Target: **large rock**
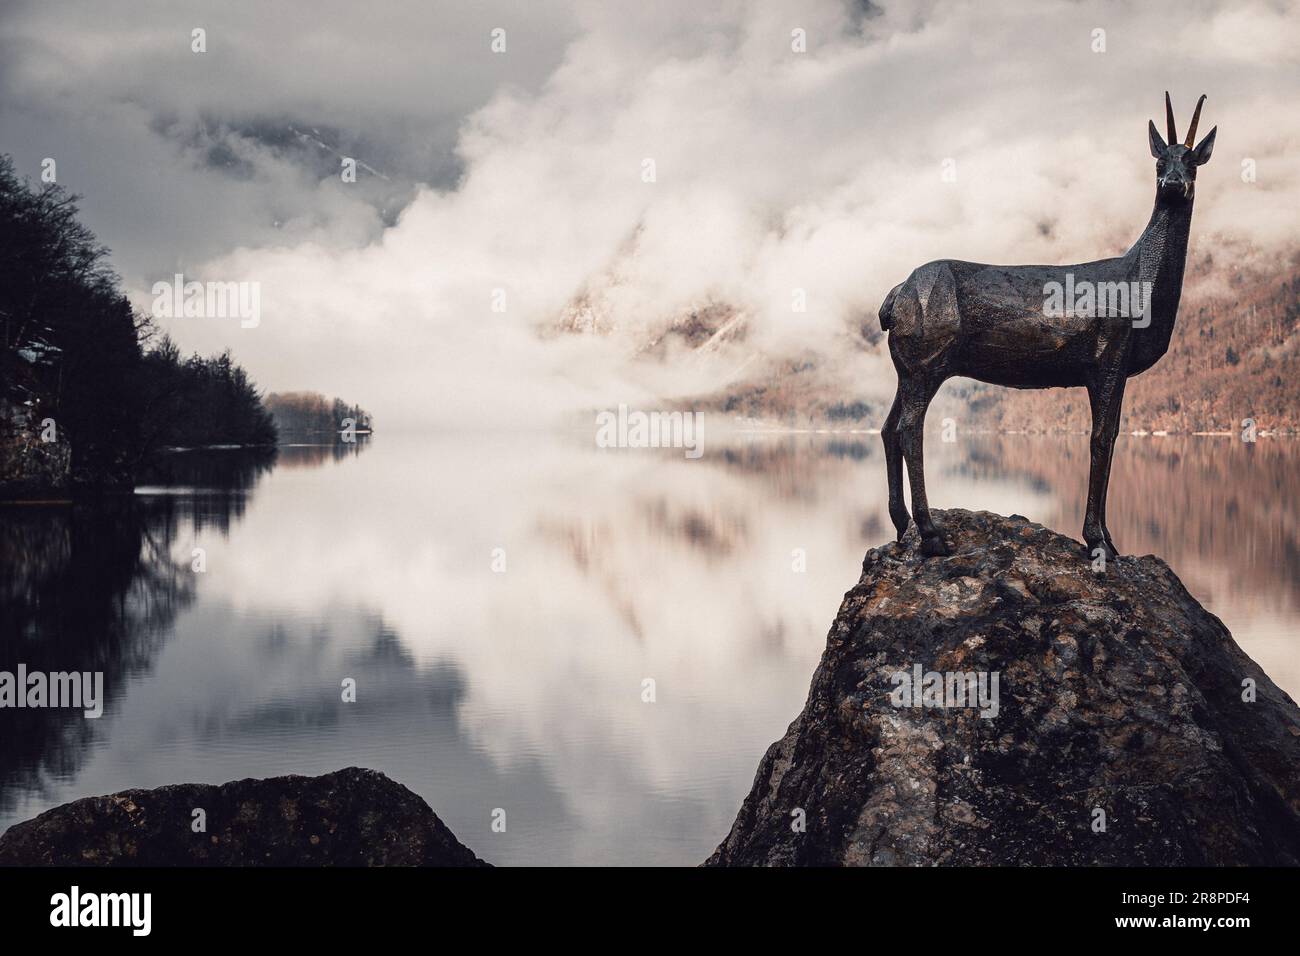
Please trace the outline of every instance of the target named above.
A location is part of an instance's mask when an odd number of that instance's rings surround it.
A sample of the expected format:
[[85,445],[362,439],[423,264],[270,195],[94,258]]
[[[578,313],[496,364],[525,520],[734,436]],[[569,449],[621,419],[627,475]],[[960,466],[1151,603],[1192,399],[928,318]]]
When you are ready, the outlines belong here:
[[[235,781],[221,785],[183,784],[82,799],[49,810],[34,819],[12,826],[0,838],[0,865],[34,865],[437,866],[487,866],[454,837],[422,798],[379,772],[354,767],[317,777],[293,776]],[[192,831],[195,808],[206,813],[206,833]]]
[[[802,712],[766,754],[730,833],[708,861],[709,865],[1172,865],[1297,864],[1300,860],[1300,710],[1237,645],[1221,622],[1201,607],[1160,559],[1124,557],[1095,572],[1078,543],[1020,518],[953,510],[938,515],[955,548],[952,557],[921,559],[916,532],[867,554],[859,583],[845,596]],[[923,672],[982,672],[991,696],[993,671],[998,673],[998,708],[908,706],[898,674],[920,664]]]

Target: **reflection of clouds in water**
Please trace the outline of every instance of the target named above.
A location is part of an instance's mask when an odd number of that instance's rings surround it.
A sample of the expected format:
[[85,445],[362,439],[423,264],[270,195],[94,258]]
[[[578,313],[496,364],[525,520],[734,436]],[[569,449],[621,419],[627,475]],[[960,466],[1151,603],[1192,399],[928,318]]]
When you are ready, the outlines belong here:
[[1300,656],[1297,652],[1297,624],[1295,612],[1287,614],[1238,603],[1222,607],[1215,612],[1228,627],[1234,638],[1265,671],[1275,683],[1295,699],[1300,699]]
[[[481,442],[467,447],[444,441],[412,451],[394,444],[394,459],[369,476],[365,457],[346,486],[270,481],[251,504],[247,522],[209,554],[209,566],[221,569],[205,594],[245,607],[312,607],[332,602],[385,609],[385,618],[420,664],[454,658],[472,685],[460,715],[475,744],[505,767],[524,754],[539,754],[590,827],[624,843],[643,814],[684,813],[694,859],[726,828],[758,756],[798,710],[832,613],[854,578],[863,548],[856,524],[841,524],[815,503],[815,475],[802,476],[805,494],[771,501],[767,483],[743,472],[662,455]],[[262,514],[302,532],[266,539]],[[794,547],[809,552],[810,573],[798,576],[789,569]],[[491,548],[507,549],[507,574],[490,572]],[[641,679],[658,681],[657,704],[641,704]],[[851,502],[856,492],[847,486],[838,493]],[[433,483],[426,495],[408,490]],[[317,515],[334,515],[321,528]]]
[[[536,442],[394,443],[357,460],[347,482],[272,478],[250,504],[248,519],[226,542],[212,541],[207,597],[249,609],[307,609],[330,605],[377,607],[420,667],[455,659],[470,683],[459,717],[472,742],[504,769],[531,755],[546,763],[590,835],[625,841],[633,829],[641,846],[655,839],[642,814],[681,813],[675,830],[691,846],[677,861],[700,858],[727,826],[760,753],[798,710],[828,624],[844,591],[854,583],[864,544],[856,482],[823,482],[820,471],[851,474],[852,462],[782,452],[757,470],[687,461],[672,453],[607,452]],[[507,549],[507,573],[492,574],[489,557],[494,546]],[[639,691],[645,676],[657,681],[658,703],[642,704]],[[791,551],[807,551],[809,573],[793,574]],[[267,534],[270,523],[302,532]],[[384,468],[369,469],[392,449]]]
[[[212,580],[225,599],[254,608],[340,604],[379,608],[419,667],[455,660],[469,683],[458,713],[464,735],[503,774],[523,760],[535,760],[573,817],[574,860],[633,851],[655,846],[677,862],[696,860],[728,826],[758,757],[797,712],[841,594],[855,583],[863,550],[889,538],[879,438],[766,437],[712,447],[699,463],[669,451],[595,450],[584,439],[571,445],[533,438],[419,441],[396,438],[356,462],[346,481],[268,481],[229,544],[237,568]],[[932,501],[1026,515],[1072,534],[1077,530],[1058,516],[1086,478],[1086,458],[1024,439],[981,441],[973,436],[951,445],[930,441]],[[303,532],[268,538],[258,512]],[[645,676],[657,681],[658,703],[642,704],[639,689]],[[507,573],[491,573],[491,552],[506,549]],[[792,550],[807,553],[807,574],[792,573]],[[659,818],[669,807],[681,811],[673,830],[663,830]]]
[[[573,862],[565,835],[574,829],[564,802],[538,757],[524,754],[503,767],[486,756],[466,737],[457,715],[466,691],[466,675],[451,661],[418,666],[404,650],[398,637],[368,614],[324,608],[318,621],[276,621],[208,604],[181,622],[169,652],[161,657],[155,679],[136,686],[112,724],[107,744],[93,755],[82,775],[38,799],[30,797],[11,818],[17,820],[75,796],[194,780],[213,782],[290,773],[318,774],[352,764],[376,768],[423,795],[452,829],[486,858],[505,862],[521,852],[508,833],[492,845],[486,837],[492,807],[508,806],[516,832],[538,844],[530,849],[558,862]],[[340,682],[344,675],[357,679],[358,702],[342,704]]]
[[[713,442],[701,462],[686,461],[675,451],[596,450],[589,436],[434,438],[392,435],[358,455],[319,470],[278,468],[260,482],[241,521],[199,533],[210,571],[199,580],[199,605],[182,617],[149,676],[133,684],[81,773],[5,822],[76,796],[136,786],[373,766],[422,794],[466,843],[492,862],[699,862],[727,830],[763,751],[797,713],[841,595],[856,582],[863,550],[890,537],[879,437],[780,436]],[[1272,533],[1251,516],[1273,514],[1278,500],[1264,491],[1293,460],[1256,453],[1250,462],[1167,443],[1125,448],[1126,476],[1112,494],[1117,533],[1132,552],[1151,541],[1199,597],[1199,567],[1230,583],[1252,549],[1268,551],[1283,575],[1287,519]],[[1086,474],[1087,440],[962,435],[957,443],[927,445],[933,503],[1020,513],[1073,535]],[[1295,621],[1286,586],[1255,578],[1216,611],[1276,680],[1295,692],[1294,667],[1281,665]],[[1256,467],[1257,494],[1239,496],[1235,518],[1214,503],[1223,471]],[[1188,498],[1155,532],[1141,513],[1150,495],[1176,502]],[[343,706],[338,682],[356,676],[360,702]],[[490,811],[499,805],[509,813],[507,834],[490,833]],[[641,703],[641,681],[656,679],[658,702]],[[493,548],[506,549],[507,572],[491,571]],[[807,555],[807,574],[790,570],[796,547]],[[186,558],[192,538],[183,532],[174,546]]]

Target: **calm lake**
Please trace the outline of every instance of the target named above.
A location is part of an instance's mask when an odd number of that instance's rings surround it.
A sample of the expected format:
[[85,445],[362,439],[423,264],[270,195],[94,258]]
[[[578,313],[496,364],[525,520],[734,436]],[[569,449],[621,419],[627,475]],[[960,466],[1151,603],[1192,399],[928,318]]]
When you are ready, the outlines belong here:
[[[0,669],[103,670],[107,705],[98,721],[65,711],[0,711],[0,830],[63,801],[133,787],[329,771],[353,764],[379,769],[423,796],[464,843],[495,864],[697,864],[725,836],[765,749],[798,713],[840,598],[857,580],[864,551],[891,538],[881,441],[871,434],[713,436],[698,461],[672,450],[598,450],[588,435],[381,435],[360,449],[281,448],[276,461],[250,462],[236,452],[180,455],[133,498],[96,508],[0,506]],[[1125,437],[1116,447],[1109,524],[1122,552],[1160,555],[1281,687],[1300,697],[1300,512],[1295,508],[1300,442],[1264,438],[1252,446],[1226,437]],[[935,434],[926,447],[931,504],[1019,514],[1079,537],[1088,459],[1088,437],[964,436],[947,445]],[[342,702],[344,679],[356,681],[356,703]],[[496,809],[505,810],[506,832],[491,829]],[[643,702],[645,680],[653,679],[654,702]]]

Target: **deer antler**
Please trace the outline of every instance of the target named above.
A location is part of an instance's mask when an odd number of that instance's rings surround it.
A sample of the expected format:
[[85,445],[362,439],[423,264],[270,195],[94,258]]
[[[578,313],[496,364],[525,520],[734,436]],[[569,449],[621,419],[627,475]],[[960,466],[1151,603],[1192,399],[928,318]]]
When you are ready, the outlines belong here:
[[1166,90],[1165,95],[1166,112],[1167,132],[1167,143],[1172,144],[1177,143],[1177,136],[1172,106],[1169,93]]
[[1185,144],[1189,149],[1194,148],[1196,133],[1202,106],[1207,97],[1204,93],[1200,97],[1195,108],[1194,114],[1189,127]]

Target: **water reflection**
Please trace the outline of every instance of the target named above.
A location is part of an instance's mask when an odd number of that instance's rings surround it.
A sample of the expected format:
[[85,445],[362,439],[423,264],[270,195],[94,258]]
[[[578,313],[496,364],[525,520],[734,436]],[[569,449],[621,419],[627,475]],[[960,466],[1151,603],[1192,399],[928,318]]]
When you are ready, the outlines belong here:
[[[1248,597],[1291,614],[1295,611],[1300,592],[1300,526],[1294,506],[1297,457],[1295,445],[1278,440],[1249,444],[1223,437],[1121,437],[1116,445],[1108,506],[1111,530],[1126,553],[1157,554],[1169,562],[1202,602],[1233,602]],[[983,436],[971,439],[972,451],[955,469],[982,482],[1010,476],[1043,491],[1055,490],[1054,505],[1041,520],[1077,537],[1083,524],[1089,447],[1084,437],[1060,440]]]
[[[112,496],[90,503],[51,507],[16,504],[0,507],[0,669],[13,674],[21,662],[29,672],[103,672],[105,714],[115,713],[135,679],[146,673],[180,613],[193,603],[198,578],[189,559],[174,554],[175,541],[212,528],[224,533],[242,513],[247,494],[276,461],[274,448],[247,452],[186,452],[159,459],[144,476],[161,493],[132,496]],[[80,709],[22,709],[0,711],[0,813],[12,810],[20,795],[48,793],[51,782],[74,779],[105,725],[105,718],[85,719]]]
[[[323,772],[351,764],[376,767],[420,793],[477,853],[496,863],[696,863],[726,831],[763,751],[797,713],[841,595],[856,581],[863,551],[890,536],[880,439],[869,435],[740,436],[689,462],[675,452],[597,450],[588,435],[566,436],[387,436],[361,456],[355,448],[281,449],[277,460],[222,474],[232,461],[180,463],[123,516],[41,510],[0,512],[4,568],[2,661],[48,661],[50,670],[107,662],[109,713],[98,722],[41,715],[28,731],[5,712],[0,827],[76,796],[180,781]],[[1160,553],[1282,686],[1296,694],[1297,523],[1290,503],[1298,454],[1292,445],[1167,438],[1123,441],[1116,454],[1110,525],[1125,550]],[[1087,438],[965,436],[926,447],[933,503],[1020,513],[1077,536],[1087,469]],[[343,679],[356,680],[357,703],[342,703]],[[206,553],[206,572],[189,571],[195,547]],[[489,828],[496,808],[507,812],[506,833]],[[655,703],[642,700],[646,679],[654,680]]]
[[331,461],[338,462],[350,457],[358,455],[369,446],[372,436],[359,434],[354,442],[336,442],[329,444],[303,444],[281,445],[278,449],[278,466],[288,468],[314,468]]
[[[105,708],[109,713],[118,706],[131,679],[148,668],[178,613],[194,599],[194,579],[172,559],[169,550],[179,519],[169,500],[146,507],[120,500],[93,508],[8,508],[0,514],[0,669],[13,673],[21,661],[32,671],[103,671],[105,676]],[[11,809],[16,792],[42,789],[46,777],[66,778],[75,774],[102,721],[84,719],[80,710],[19,709],[3,711],[4,731],[0,736],[0,811]]]

